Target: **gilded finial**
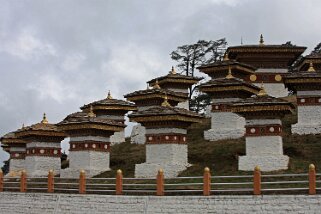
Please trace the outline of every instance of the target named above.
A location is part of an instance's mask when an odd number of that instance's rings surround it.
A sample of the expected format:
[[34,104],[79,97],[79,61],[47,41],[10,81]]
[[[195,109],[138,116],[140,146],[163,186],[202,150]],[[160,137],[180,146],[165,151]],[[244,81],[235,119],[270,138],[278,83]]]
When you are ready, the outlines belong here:
[[265,90],[263,82],[262,81],[259,93],[258,92],[257,96],[267,96],[267,92]]
[[158,79],[156,79],[156,81],[153,87],[155,89],[160,89],[159,82],[158,84]]
[[231,71],[231,67],[229,65],[228,72],[228,76],[227,74],[226,79],[231,79],[235,77],[233,76]]
[[93,107],[91,104],[90,107],[88,114],[89,117],[95,117],[96,116],[93,111]]
[[228,61],[229,59],[228,54],[226,52],[224,55],[223,61]]
[[207,167],[205,167],[204,170],[204,172],[209,172],[211,170]]
[[264,41],[262,33],[260,36],[260,42],[259,40],[260,45],[264,45]]
[[46,124],[48,124],[48,121],[46,117],[46,113],[43,114],[43,118],[41,122],[41,123]]
[[163,174],[164,173],[163,169],[159,169],[158,172],[159,174]]
[[315,165],[314,164],[310,164],[309,166],[309,170],[315,170]]
[[176,71],[173,65],[171,70],[170,73],[170,74],[174,74],[172,75],[176,74]]
[[256,171],[260,171],[260,167],[259,166],[255,166],[254,170]]
[[161,105],[161,106],[166,107],[171,107],[170,103],[168,101],[167,94],[165,94],[164,101]]
[[120,169],[118,169],[117,172],[117,174],[122,174],[122,170]]
[[111,95],[110,89],[108,92],[107,99],[113,99]]
[[310,62],[308,70],[308,72],[315,72],[315,70],[312,62]]

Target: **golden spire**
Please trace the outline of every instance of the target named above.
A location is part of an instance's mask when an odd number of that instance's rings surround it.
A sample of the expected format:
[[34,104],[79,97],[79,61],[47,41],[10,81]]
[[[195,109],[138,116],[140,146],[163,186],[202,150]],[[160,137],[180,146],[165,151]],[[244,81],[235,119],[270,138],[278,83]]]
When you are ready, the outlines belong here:
[[43,118],[41,122],[43,124],[48,124],[48,121],[46,117],[46,113],[44,113],[43,116]]
[[315,72],[315,70],[312,62],[310,62],[308,70],[308,72]]
[[90,107],[88,114],[89,117],[95,117],[96,116],[93,111],[93,107],[91,104]]
[[172,75],[176,74],[176,72],[174,66],[172,66],[172,68],[170,72],[170,74],[174,74]]
[[23,130],[25,128],[25,124],[23,122],[22,127]]
[[228,76],[227,74],[226,79],[231,79],[235,77],[233,76],[231,71],[231,67],[229,65],[228,72]]
[[160,89],[159,82],[158,84],[158,79],[156,79],[156,81],[153,87],[155,89]]
[[110,89],[108,92],[107,99],[113,99],[111,95]]
[[168,101],[167,94],[165,94],[164,101],[161,105],[161,106],[166,107],[171,107],[170,103]]
[[223,61],[228,61],[229,59],[228,54],[226,52],[224,55]]
[[264,41],[262,33],[260,36],[260,40],[259,43],[260,45],[264,45]]
[[258,92],[257,96],[267,96],[267,92],[265,90],[263,82],[262,81],[259,93]]

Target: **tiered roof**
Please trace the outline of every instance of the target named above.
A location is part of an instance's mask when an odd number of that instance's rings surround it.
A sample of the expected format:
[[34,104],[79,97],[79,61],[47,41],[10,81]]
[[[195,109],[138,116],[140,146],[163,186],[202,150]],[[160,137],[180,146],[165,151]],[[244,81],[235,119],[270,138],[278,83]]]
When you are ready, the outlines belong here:
[[314,68],[317,70],[321,70],[321,53],[312,53],[302,58],[301,62],[299,63],[298,70],[301,71],[307,71],[310,65],[310,63],[313,63]]

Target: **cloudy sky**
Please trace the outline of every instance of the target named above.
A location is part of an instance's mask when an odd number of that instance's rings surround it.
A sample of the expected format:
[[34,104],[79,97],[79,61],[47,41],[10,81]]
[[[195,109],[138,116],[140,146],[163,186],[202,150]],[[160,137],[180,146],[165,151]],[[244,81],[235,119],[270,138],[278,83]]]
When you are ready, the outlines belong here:
[[[264,35],[265,42],[271,44],[280,44],[291,40],[294,44],[307,46],[311,50],[321,39],[321,1],[317,0],[206,0],[94,0],[0,0],[0,136],[21,127],[22,123],[29,125],[40,121],[43,111],[47,113],[49,121],[55,123],[63,119],[67,114],[78,111],[78,107],[91,101],[104,98],[110,89],[114,98],[122,98],[122,95],[136,90],[146,88],[146,81],[154,77],[167,73],[175,62],[171,61],[169,53],[180,45],[193,43],[200,39],[213,40],[225,37],[230,45],[239,45],[242,36],[244,44],[257,44],[261,33]],[[5,152],[0,151],[0,162],[9,157]]]

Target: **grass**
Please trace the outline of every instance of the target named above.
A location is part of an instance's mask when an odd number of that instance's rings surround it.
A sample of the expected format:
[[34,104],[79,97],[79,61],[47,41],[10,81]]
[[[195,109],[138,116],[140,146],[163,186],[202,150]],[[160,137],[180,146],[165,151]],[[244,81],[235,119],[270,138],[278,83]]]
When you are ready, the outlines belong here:
[[[210,128],[210,120],[208,119],[201,124],[195,124],[190,127],[188,131],[188,161],[193,165],[181,173],[180,176],[198,176],[203,174],[204,167],[209,167],[211,170],[213,175],[252,174],[252,172],[244,172],[238,171],[238,157],[245,154],[245,139],[241,138],[236,140],[225,140],[213,142],[210,142],[203,139],[203,132]],[[321,166],[321,135],[307,135],[303,136],[295,135],[291,135],[290,130],[291,124],[296,123],[296,115],[285,116],[283,120],[284,128],[283,139],[284,145],[284,153],[290,157],[289,169],[276,172],[274,173],[298,173],[307,172],[309,163],[314,163],[316,167]],[[124,177],[134,177],[135,164],[141,163],[145,162],[145,145],[130,144],[129,139],[127,139],[126,142],[112,146],[110,161],[111,171],[105,172],[95,177],[115,177],[117,169],[122,169]]]

